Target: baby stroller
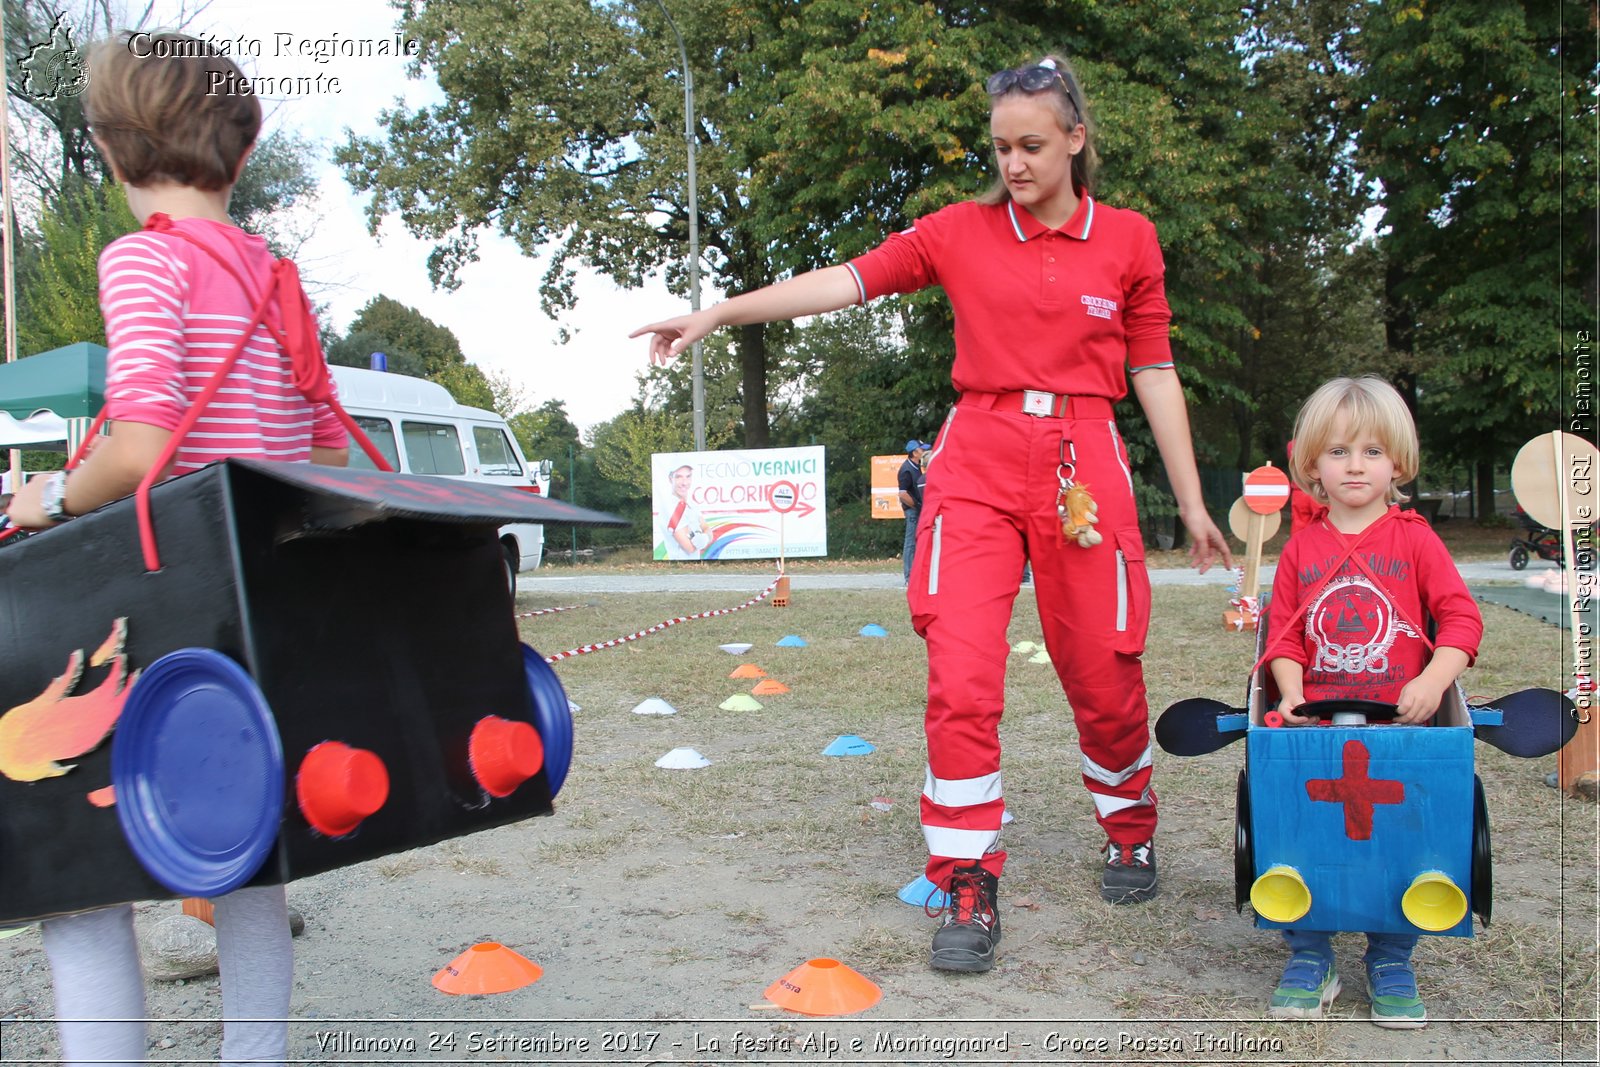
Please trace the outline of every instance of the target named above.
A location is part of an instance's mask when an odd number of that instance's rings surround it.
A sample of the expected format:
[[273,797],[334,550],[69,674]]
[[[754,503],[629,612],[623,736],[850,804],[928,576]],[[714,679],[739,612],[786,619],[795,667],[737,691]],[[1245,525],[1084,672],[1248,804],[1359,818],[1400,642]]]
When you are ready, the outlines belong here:
[[1515,512],[1515,517],[1523,531],[1512,539],[1509,552],[1509,562],[1512,569],[1519,571],[1526,568],[1532,554],[1541,559],[1555,562],[1559,566],[1564,566],[1564,555],[1562,539],[1559,531],[1541,525],[1519,506]]

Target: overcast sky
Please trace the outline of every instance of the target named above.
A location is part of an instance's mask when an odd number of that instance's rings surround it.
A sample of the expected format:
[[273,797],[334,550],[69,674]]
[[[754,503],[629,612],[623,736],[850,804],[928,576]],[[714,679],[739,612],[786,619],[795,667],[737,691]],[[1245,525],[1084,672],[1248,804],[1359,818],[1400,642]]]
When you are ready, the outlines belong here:
[[[380,292],[413,308],[456,333],[468,358],[487,370],[503,370],[524,386],[531,405],[560,398],[574,421],[583,429],[612,417],[628,405],[636,391],[636,375],[648,365],[646,345],[625,336],[633,327],[687,309],[687,301],[669,295],[663,283],[626,293],[597,277],[579,283],[580,306],[562,320],[575,337],[564,347],[557,342],[558,325],[539,313],[537,288],[544,261],[524,258],[508,240],[481,234],[481,261],[463,270],[461,287],[453,292],[435,291],[428,282],[426,263],[429,245],[412,238],[392,219],[376,240],[367,234],[363,202],[344,182],[340,170],[325,161],[321,167],[320,219],[312,243],[299,256],[303,274],[324,288],[315,298],[329,305],[330,324],[342,333],[359,308]],[[377,113],[402,94],[413,106],[431,99],[438,90],[406,79],[403,58],[335,56],[321,63],[297,53],[307,41],[393,38],[396,16],[384,0],[214,0],[188,25],[188,32],[244,41],[250,54],[238,58],[248,76],[268,78],[324,75],[323,85],[337,77],[338,92],[262,99],[269,125],[299,130],[331,148],[344,141],[346,128],[364,136],[378,133]],[[171,25],[180,4],[158,0],[153,25]]]

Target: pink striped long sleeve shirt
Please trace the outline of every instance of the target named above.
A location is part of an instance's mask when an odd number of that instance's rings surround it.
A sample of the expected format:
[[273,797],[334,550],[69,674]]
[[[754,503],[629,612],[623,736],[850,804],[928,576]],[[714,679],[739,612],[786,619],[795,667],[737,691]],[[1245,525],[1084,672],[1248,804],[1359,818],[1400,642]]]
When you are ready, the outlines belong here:
[[[203,219],[176,219],[172,226],[191,235],[228,261],[252,286],[249,294],[206,252],[176,234],[142,231],[119,238],[106,247],[99,260],[99,292],[109,345],[106,391],[107,418],[173,430],[246,330],[273,261],[264,240],[231,226]],[[192,470],[227,457],[305,462],[312,447],[345,448],[346,432],[328,405],[308,403],[294,387],[289,361],[265,326],[256,326],[224,384],[178,449],[174,473]],[[277,323],[276,309],[269,310],[269,322]]]

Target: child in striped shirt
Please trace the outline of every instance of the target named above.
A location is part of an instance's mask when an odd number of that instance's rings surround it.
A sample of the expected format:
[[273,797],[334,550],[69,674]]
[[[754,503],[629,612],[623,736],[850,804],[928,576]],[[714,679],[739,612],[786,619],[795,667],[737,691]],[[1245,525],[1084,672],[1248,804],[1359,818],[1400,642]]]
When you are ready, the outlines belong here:
[[[18,491],[6,512],[17,527],[42,528],[131,494],[158,461],[188,409],[244,333],[265,291],[274,260],[264,240],[239,230],[227,213],[230,194],[259,133],[262,112],[255,96],[228,93],[243,77],[236,65],[194,38],[166,33],[134,39],[126,34],[100,45],[91,55],[86,110],[95,143],[124,187],[131,210],[146,228],[110,243],[99,260],[100,299],[108,338],[106,405],[110,429],[77,468],[31,482]],[[229,456],[343,465],[347,458],[346,432],[329,406],[302,398],[271,327],[282,326],[282,312],[275,304],[246,340],[238,361],[163,473],[183,473]],[[145,1003],[130,904],[46,920],[41,927],[54,978],[59,1032],[66,1063],[140,1063],[146,1058]],[[222,1063],[283,1063],[287,1055],[287,1018],[292,980],[292,945],[282,885],[241,888],[216,900],[215,915],[225,1017]]]

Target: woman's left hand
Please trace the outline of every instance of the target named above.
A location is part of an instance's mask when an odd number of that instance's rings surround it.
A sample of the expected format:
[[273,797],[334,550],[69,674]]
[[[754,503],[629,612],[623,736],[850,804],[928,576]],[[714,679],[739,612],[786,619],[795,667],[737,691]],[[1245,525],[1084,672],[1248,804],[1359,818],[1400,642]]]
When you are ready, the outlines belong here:
[[1204,573],[1220,557],[1223,563],[1231,570],[1233,566],[1231,551],[1226,539],[1208,515],[1204,511],[1192,518],[1187,515],[1181,515],[1190,543],[1190,562],[1200,573]]

